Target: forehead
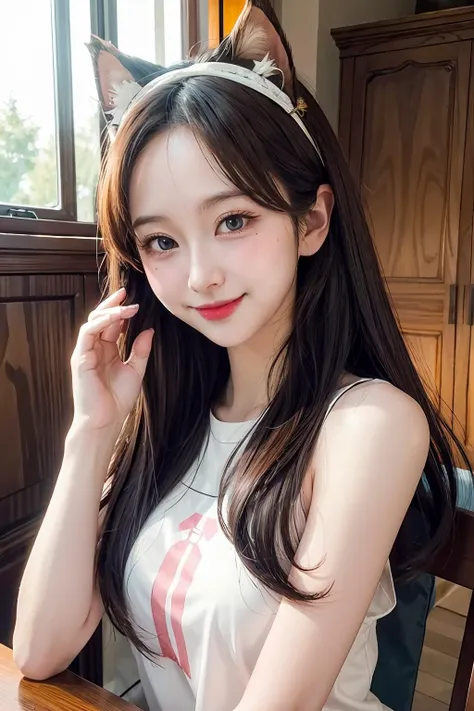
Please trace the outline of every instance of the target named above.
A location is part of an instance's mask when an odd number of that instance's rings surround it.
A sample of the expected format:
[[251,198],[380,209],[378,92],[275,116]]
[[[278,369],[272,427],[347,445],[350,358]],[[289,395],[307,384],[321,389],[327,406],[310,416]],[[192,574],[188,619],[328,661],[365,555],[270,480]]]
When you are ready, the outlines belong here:
[[185,201],[188,209],[198,205],[210,194],[234,187],[219,169],[214,158],[204,145],[197,140],[191,129],[184,127],[177,127],[156,136],[151,140],[137,160],[132,172],[129,199],[132,220],[138,215],[158,206],[171,207],[175,204],[181,204]]

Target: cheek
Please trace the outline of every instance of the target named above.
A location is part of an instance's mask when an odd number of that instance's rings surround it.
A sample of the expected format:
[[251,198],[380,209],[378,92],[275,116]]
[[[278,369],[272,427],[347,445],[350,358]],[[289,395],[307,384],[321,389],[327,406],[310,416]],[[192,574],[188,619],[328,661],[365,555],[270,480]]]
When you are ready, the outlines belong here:
[[272,283],[276,281],[283,286],[293,279],[298,264],[298,253],[296,239],[291,229],[286,230],[280,225],[276,225],[274,230],[270,229],[255,234],[255,238],[244,247],[238,256],[240,268],[244,270],[243,274],[249,274],[260,275],[265,282]]
[[168,303],[172,302],[182,290],[182,279],[176,264],[172,264],[172,260],[163,260],[161,263],[157,260],[150,259],[142,261],[145,274],[152,290],[157,298],[164,303]]

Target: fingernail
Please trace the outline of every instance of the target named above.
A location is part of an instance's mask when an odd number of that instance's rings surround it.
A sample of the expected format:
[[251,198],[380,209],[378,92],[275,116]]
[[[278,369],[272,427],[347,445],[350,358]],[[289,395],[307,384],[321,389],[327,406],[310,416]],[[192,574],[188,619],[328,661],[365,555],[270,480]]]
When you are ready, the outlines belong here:
[[131,305],[127,305],[122,308],[124,308],[130,310],[134,310],[139,308],[139,305],[137,304],[133,304]]

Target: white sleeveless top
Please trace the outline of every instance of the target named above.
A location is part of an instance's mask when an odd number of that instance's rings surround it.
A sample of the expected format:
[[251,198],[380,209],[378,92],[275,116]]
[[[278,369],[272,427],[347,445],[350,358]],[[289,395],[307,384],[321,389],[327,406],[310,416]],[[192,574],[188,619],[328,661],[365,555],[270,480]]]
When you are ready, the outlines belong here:
[[[254,422],[230,423],[219,421],[211,414],[209,440],[198,460],[178,487],[151,514],[133,547],[125,570],[125,588],[132,617],[145,642],[162,657],[156,662],[150,662],[132,647],[150,711],[233,711],[241,699],[279,607],[279,597],[265,588],[245,569],[231,544],[221,531],[217,518],[217,495],[222,474],[229,456],[251,429]],[[369,691],[377,659],[376,621],[390,612],[395,606],[395,592],[388,562],[367,615],[324,708],[328,711],[379,711],[385,707]],[[328,411],[335,403],[353,385],[339,390]]]

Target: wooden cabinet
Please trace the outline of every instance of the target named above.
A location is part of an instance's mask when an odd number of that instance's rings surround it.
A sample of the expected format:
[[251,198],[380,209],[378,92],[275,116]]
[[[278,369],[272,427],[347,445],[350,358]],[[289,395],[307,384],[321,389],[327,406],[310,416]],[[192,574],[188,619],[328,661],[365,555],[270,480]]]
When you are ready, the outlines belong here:
[[80,324],[99,297],[97,274],[96,240],[0,234],[0,601],[0,643],[10,645],[18,586],[27,556],[51,493],[62,458],[64,438],[72,416],[72,402],[69,361]]
[[474,201],[474,9],[465,8],[333,31],[341,53],[340,138],[355,177],[361,186],[369,220],[384,273],[406,339],[421,374],[440,396],[440,407],[451,421],[453,411],[455,428],[465,442],[474,463],[474,369],[474,341],[471,323],[474,319],[473,209]]

